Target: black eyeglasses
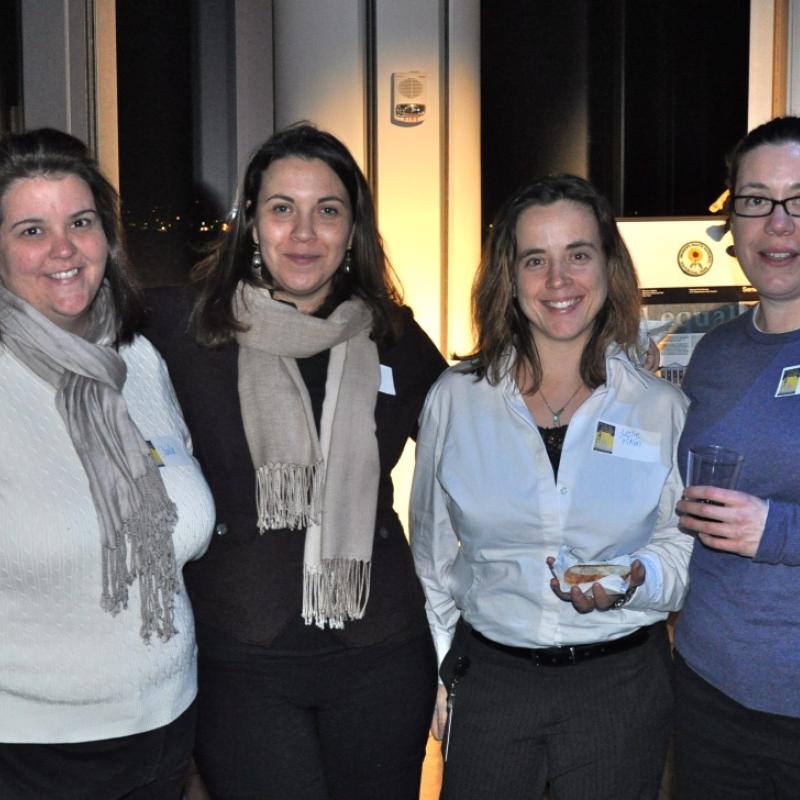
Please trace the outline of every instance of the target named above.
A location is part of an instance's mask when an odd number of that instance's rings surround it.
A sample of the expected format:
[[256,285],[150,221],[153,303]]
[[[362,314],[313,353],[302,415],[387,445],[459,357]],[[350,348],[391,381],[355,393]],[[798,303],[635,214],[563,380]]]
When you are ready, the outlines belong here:
[[779,200],[763,196],[751,195],[734,195],[732,199],[733,214],[743,217],[766,217],[771,215],[777,205],[781,206],[787,214],[793,217],[800,217],[800,195]]

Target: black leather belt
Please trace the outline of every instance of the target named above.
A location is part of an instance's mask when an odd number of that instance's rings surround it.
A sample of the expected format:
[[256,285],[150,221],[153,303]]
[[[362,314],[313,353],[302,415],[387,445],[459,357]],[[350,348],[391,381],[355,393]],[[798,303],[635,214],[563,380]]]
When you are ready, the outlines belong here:
[[531,661],[537,666],[551,666],[556,667],[573,665],[595,658],[622,652],[641,646],[649,639],[650,627],[646,626],[638,629],[629,635],[613,640],[592,644],[559,646],[539,649],[518,647],[502,644],[489,639],[474,629],[471,630],[472,636],[485,645],[501,652]]

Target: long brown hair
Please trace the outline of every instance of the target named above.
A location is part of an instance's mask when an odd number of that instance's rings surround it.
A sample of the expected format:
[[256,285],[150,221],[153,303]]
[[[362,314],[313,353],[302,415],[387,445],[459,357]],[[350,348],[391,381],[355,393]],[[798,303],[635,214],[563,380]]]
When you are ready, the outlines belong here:
[[[542,379],[542,367],[528,321],[514,296],[517,220],[527,208],[537,205],[548,206],[562,199],[583,205],[591,211],[597,221],[607,266],[608,293],[605,302],[595,319],[593,331],[581,357],[580,372],[583,380],[591,389],[606,382],[605,357],[607,346],[614,341],[623,348],[632,347],[637,340],[640,316],[640,302],[637,278],[630,255],[618,230],[610,204],[589,182],[577,176],[563,174],[540,178],[523,187],[508,199],[495,218],[473,286],[472,297],[472,313],[477,345],[464,369],[495,385],[509,372],[515,376],[524,368],[530,376],[530,385],[523,388],[527,392],[537,391]],[[506,363],[511,348],[516,352],[514,362]]]
[[[252,232],[257,201],[264,173],[273,161],[286,158],[319,159],[328,165],[341,180],[347,192],[352,210],[354,228],[349,272],[339,268],[334,275],[327,307],[353,296],[361,298],[371,309],[373,316],[372,336],[376,339],[391,339],[399,333],[401,294],[377,229],[371,194],[363,174],[347,148],[334,136],[307,123],[298,123],[274,134],[255,152],[246,169],[235,212],[227,230],[218,241],[209,256],[194,267],[193,277],[202,287],[192,318],[199,343],[213,346],[229,341],[242,327],[233,313],[233,296],[240,281],[254,286],[263,283],[252,274],[253,241]],[[268,283],[272,280],[266,263],[261,271]]]

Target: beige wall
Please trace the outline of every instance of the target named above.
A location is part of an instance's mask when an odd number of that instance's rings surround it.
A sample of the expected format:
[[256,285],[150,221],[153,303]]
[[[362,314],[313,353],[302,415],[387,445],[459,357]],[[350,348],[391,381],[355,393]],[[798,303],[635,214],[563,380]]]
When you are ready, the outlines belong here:
[[[418,320],[444,351],[468,349],[470,343],[468,310],[469,288],[480,250],[480,192],[479,1],[376,0],[374,24],[375,65],[368,64],[365,4],[359,0],[274,0],[275,48],[275,120],[277,128],[300,119],[310,119],[343,139],[366,171],[369,147],[374,144],[375,186],[379,224],[391,259]],[[414,126],[399,126],[391,121],[391,73],[414,70],[427,75],[427,112],[424,121]],[[368,75],[374,65],[374,142],[367,141]]]
[[[366,170],[369,146],[374,143],[373,164],[379,225],[390,257],[417,319],[444,353],[470,348],[469,292],[480,249],[480,155],[479,0],[402,0],[376,0],[373,32],[366,31],[364,3],[357,0],[275,0],[275,105],[276,127],[301,119],[310,119],[343,139]],[[417,71],[426,73],[426,119],[416,126],[399,126],[391,120],[391,73]],[[413,464],[413,447],[408,447],[395,473],[396,509],[405,518]],[[375,67],[374,141],[367,141],[368,82],[367,71]],[[366,40],[374,32],[375,64],[368,63]]]

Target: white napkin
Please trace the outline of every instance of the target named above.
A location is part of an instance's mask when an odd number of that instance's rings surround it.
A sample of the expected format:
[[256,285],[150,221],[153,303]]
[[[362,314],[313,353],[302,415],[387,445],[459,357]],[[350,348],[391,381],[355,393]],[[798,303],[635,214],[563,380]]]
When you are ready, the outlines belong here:
[[[560,548],[552,568],[553,575],[559,580],[560,588],[563,592],[569,592],[573,585],[565,583],[564,576],[566,570],[577,564],[583,564],[590,565],[596,563],[622,565],[630,568],[633,560],[630,556],[621,556],[597,562],[589,561],[579,557],[568,546],[564,545]],[[623,578],[618,575],[610,575],[597,582],[609,593],[618,594],[624,594],[628,587],[628,578]],[[594,582],[590,581],[578,585],[581,590],[585,592],[591,588]]]

